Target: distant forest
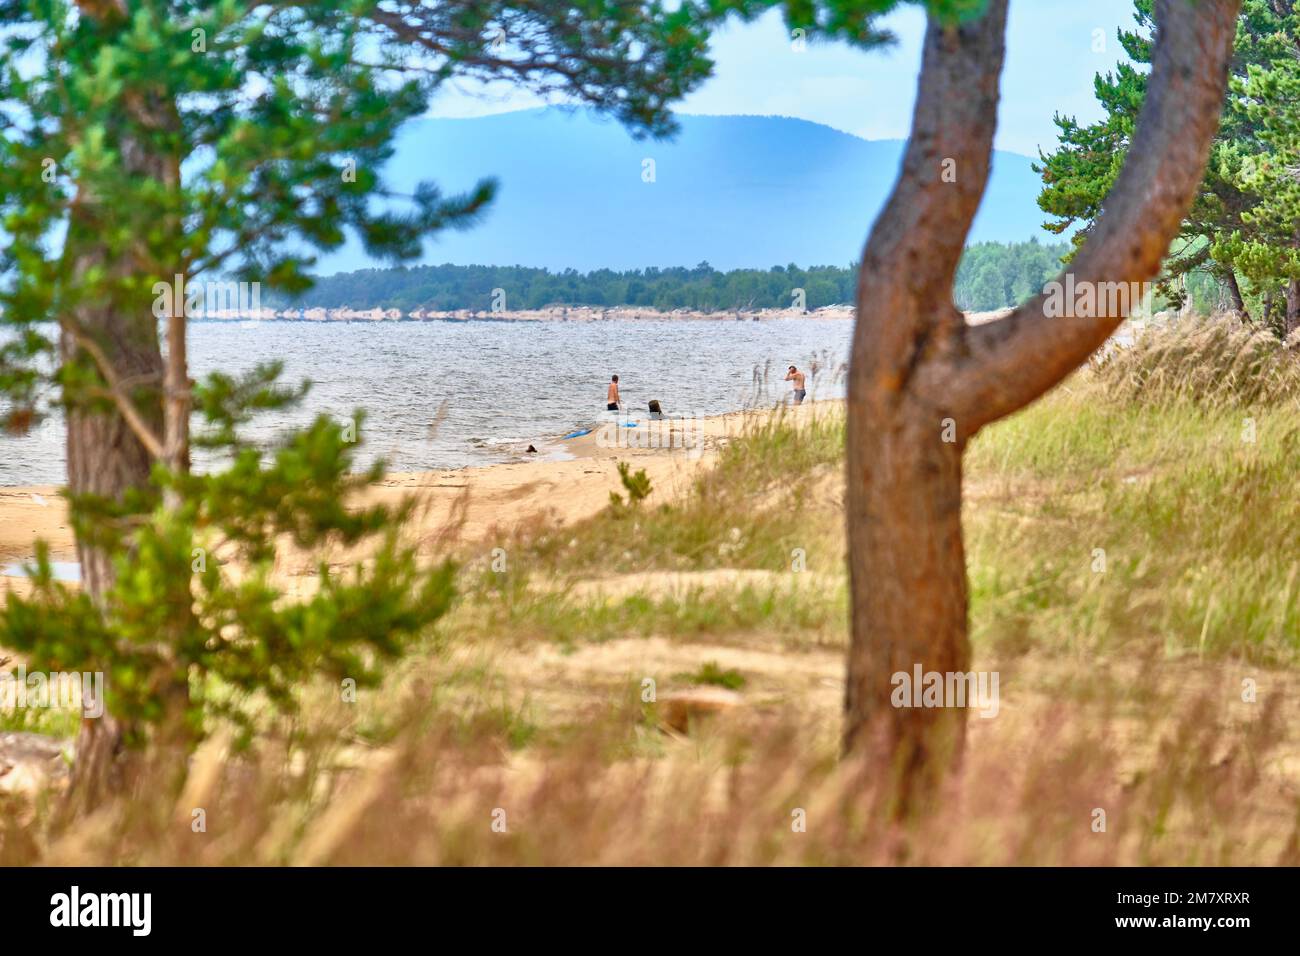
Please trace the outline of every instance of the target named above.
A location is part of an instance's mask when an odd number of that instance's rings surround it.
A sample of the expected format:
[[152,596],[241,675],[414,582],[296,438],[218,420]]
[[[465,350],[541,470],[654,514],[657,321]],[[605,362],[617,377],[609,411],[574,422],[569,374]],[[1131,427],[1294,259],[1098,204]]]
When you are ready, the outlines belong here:
[[1064,242],[1047,245],[1032,240],[1027,242],[1008,244],[989,242],[974,244],[966,249],[959,266],[954,287],[954,300],[959,308],[968,311],[990,311],[1018,305],[1042,290],[1044,286],[1062,271],[1062,258],[1071,250],[1069,244]]
[[[807,309],[853,302],[856,277],[856,265],[804,267],[791,265],[720,272],[705,262],[691,268],[651,268],[621,272],[604,269],[585,273],[516,266],[476,266],[441,265],[362,270],[319,279],[315,287],[294,301],[280,296],[267,299],[274,308],[309,307],[395,308],[405,311],[491,310],[496,289],[501,290],[505,310],[541,309],[550,306],[630,306],[667,311],[680,308],[704,311],[795,307],[799,289]],[[1059,272],[1069,244],[1046,245],[1032,240],[1020,243],[979,243],[968,248],[959,269],[954,290],[957,305],[966,310],[985,311],[1016,305],[1038,291]]]

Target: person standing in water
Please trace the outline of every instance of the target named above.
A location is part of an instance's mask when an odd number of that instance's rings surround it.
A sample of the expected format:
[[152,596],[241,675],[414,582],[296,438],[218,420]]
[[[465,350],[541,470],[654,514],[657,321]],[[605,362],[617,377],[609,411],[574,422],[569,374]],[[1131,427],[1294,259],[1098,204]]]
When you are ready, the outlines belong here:
[[804,373],[800,372],[793,364],[789,368],[785,381],[792,381],[794,384],[794,404],[800,406],[806,395],[805,382],[806,381]]
[[607,411],[618,411],[620,402],[620,397],[618,384],[619,378],[617,374],[613,375],[607,391]]

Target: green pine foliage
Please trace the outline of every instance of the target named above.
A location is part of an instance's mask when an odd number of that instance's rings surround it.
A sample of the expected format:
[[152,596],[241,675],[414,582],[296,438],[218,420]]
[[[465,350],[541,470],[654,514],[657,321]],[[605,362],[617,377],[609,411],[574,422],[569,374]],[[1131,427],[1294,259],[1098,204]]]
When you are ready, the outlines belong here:
[[[633,473],[629,464],[620,460],[616,465],[621,484],[627,493],[627,503],[633,506],[637,506],[650,495],[652,488],[651,481],[644,469],[639,469]],[[621,508],[625,500],[616,492],[610,492],[611,505],[616,509]]]
[[[447,196],[432,182],[395,196],[379,176],[402,122],[421,114],[442,84],[460,77],[509,82],[583,102],[650,136],[673,132],[669,105],[709,75],[708,25],[731,12],[758,13],[763,4],[579,1],[563,4],[455,0],[437,5],[346,0],[274,6],[225,0],[134,0],[129,4],[51,0],[0,0],[0,415],[11,430],[24,431],[52,412],[72,413],[136,438],[154,461],[152,475],[111,496],[69,495],[78,547],[111,556],[116,575],[106,587],[77,589],[55,580],[45,547],[36,552],[28,595],[10,595],[0,616],[0,646],[22,652],[33,669],[103,672],[107,709],[130,745],[148,742],[155,732],[191,745],[224,716],[251,731],[257,716],[294,710],[297,692],[313,677],[372,685],[382,664],[424,636],[452,601],[452,565],[421,554],[399,534],[410,506],[369,506],[356,497],[381,472],[353,470],[362,419],[317,421],[265,448],[244,439],[245,426],[259,411],[293,404],[303,391],[278,385],[279,366],[265,364],[241,379],[218,373],[192,386],[192,444],[217,451],[221,464],[203,474],[162,464],[164,408],[175,409],[175,395],[163,396],[157,285],[242,280],[286,296],[307,290],[315,258],[355,235],[380,262],[410,261],[433,232],[470,226],[494,195],[489,180],[460,196]],[[314,587],[289,592],[275,573],[286,559],[315,564]],[[173,429],[165,439],[170,463],[186,458]]]
[[1246,14],[1250,27],[1239,30],[1238,48],[1248,61],[1245,76],[1234,81],[1231,114],[1238,118],[1237,125],[1249,127],[1253,137],[1243,146],[1233,169],[1241,190],[1252,199],[1248,208],[1241,212],[1241,224],[1215,242],[1212,253],[1217,260],[1232,263],[1255,287],[1265,292],[1280,288],[1283,282],[1300,279],[1300,164],[1300,62],[1297,58],[1297,46],[1300,42],[1300,13],[1293,2],[1248,3]]
[[[1295,132],[1297,95],[1300,91],[1300,17],[1295,0],[1245,0],[1238,24],[1229,94],[1201,189],[1166,260],[1158,292],[1177,306],[1190,294],[1202,305],[1236,307],[1229,288],[1235,278],[1245,305],[1254,316],[1273,322],[1273,307],[1288,281],[1300,275],[1300,190],[1294,178],[1300,144]],[[1134,0],[1136,29],[1118,32],[1119,43],[1133,63],[1119,63],[1115,71],[1095,78],[1095,94],[1106,115],[1096,123],[1081,126],[1073,117],[1056,116],[1061,146],[1035,166],[1045,182],[1038,204],[1052,219],[1044,225],[1058,235],[1079,226],[1072,238],[1076,250],[1088,236],[1123,163],[1145,97],[1148,74],[1139,67],[1152,62],[1153,0]]]
[[[284,408],[301,395],[250,389],[252,379],[269,380],[277,370],[262,367],[234,389],[220,376],[197,387],[208,428],[200,437],[205,445],[226,451],[227,465],[204,474],[171,475],[157,468],[154,485],[120,503],[91,498],[72,502],[79,539],[96,543],[115,556],[116,580],[98,607],[86,592],[56,581],[43,543],[31,567],[31,595],[10,594],[0,621],[0,645],[27,654],[32,668],[50,671],[103,671],[110,710],[126,729],[128,743],[144,743],[144,731],[163,720],[167,681],[185,674],[184,719],[189,739],[202,737],[214,717],[225,717],[250,734],[255,728],[253,716],[263,704],[286,714],[296,710],[296,690],[313,677],[326,677],[342,688],[374,686],[382,663],[402,655],[447,610],[453,597],[453,564],[423,560],[398,534],[413,504],[357,506],[355,495],[382,475],[382,467],[353,472],[361,416],[343,423],[322,417],[270,449],[244,442],[230,424],[252,405]],[[316,557],[313,594],[289,594],[272,573],[286,553],[318,556],[342,547],[366,554],[365,559],[341,570]],[[178,495],[180,507],[163,505],[165,491]],[[230,401],[230,395],[251,393],[257,401]]]

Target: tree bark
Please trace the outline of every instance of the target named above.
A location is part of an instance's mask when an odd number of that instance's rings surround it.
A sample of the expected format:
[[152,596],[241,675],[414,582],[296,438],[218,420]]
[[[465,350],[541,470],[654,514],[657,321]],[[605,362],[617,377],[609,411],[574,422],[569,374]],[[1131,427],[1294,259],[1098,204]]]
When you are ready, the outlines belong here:
[[1230,305],[1233,310],[1243,322],[1249,322],[1249,315],[1234,269],[1228,268],[1226,274],[1226,286],[1228,291]]
[[167,317],[167,338],[168,348],[164,378],[163,462],[173,474],[187,474],[190,468],[190,444],[189,421],[193,397],[188,371],[187,348],[187,329],[188,319],[183,298]]
[[1289,337],[1300,325],[1300,280],[1290,279],[1287,285],[1285,299],[1284,338]]
[[[150,299],[131,296],[81,304],[61,322],[60,352],[63,363],[83,362],[95,368],[113,401],[86,402],[86,396],[76,396],[67,409],[68,490],[74,495],[95,495],[120,502],[130,491],[147,488],[153,463],[170,450],[183,448],[188,464],[188,397],[182,438],[175,433],[173,416],[164,413],[164,387],[173,385],[175,362],[164,368],[157,321]],[[153,148],[146,131],[179,128],[174,102],[145,92],[127,93],[121,124],[115,131],[123,174],[134,178],[151,179],[166,187],[180,188],[179,158]],[[104,209],[92,191],[81,189],[71,211],[65,250],[77,276],[97,267],[113,279],[157,275],[161,271],[140,246],[109,250],[102,237],[112,234],[113,209]],[[101,717],[81,720],[69,793],[72,807],[90,807],[123,786],[122,752],[126,729],[106,706]],[[83,591],[101,608],[114,582],[113,555],[77,531],[77,550]],[[82,0],[81,13],[108,26],[126,27],[126,6]],[[182,319],[179,360],[183,368],[185,357]]]
[[[64,324],[61,334],[61,357],[65,363],[79,361],[94,364],[81,340],[83,335],[92,342],[118,379],[144,383],[126,395],[145,427],[157,432],[162,424],[161,386],[163,363],[155,320],[146,303],[107,302],[76,308],[72,326]],[[119,501],[130,491],[147,487],[154,456],[117,406],[76,402],[67,408],[67,448],[68,490],[74,495],[93,495]],[[78,806],[93,806],[122,785],[119,762],[125,729],[106,708],[100,718],[82,718],[69,794]],[[105,257],[99,240],[102,212],[88,199],[75,205],[67,238],[78,275],[105,263]],[[76,540],[82,588],[101,608],[114,582],[113,555],[78,532]],[[122,260],[109,266],[120,275],[134,267]]]
[[944,398],[916,393],[915,374],[937,353],[957,346],[966,322],[950,298],[957,265],[989,177],[1008,0],[992,0],[982,19],[949,28],[932,19],[926,34],[918,98],[900,179],[865,248],[857,290],[857,316],[850,364],[848,440],[848,528],[853,606],[846,700],[845,748],[885,761],[905,788],[898,809],[929,788],[929,771],[944,766],[961,745],[964,717],[951,709],[894,708],[890,700],[895,673],[967,671],[971,654],[966,631],[967,588],[960,519],[962,445]]
[[[845,750],[875,758],[891,769],[896,813],[922,808],[938,779],[962,749],[966,716],[958,707],[896,707],[891,700],[894,674],[968,672],[967,587],[960,518],[962,453],[967,442],[983,426],[1028,404],[1080,365],[1139,303],[1074,318],[1048,318],[1043,294],[993,324],[969,327],[951,299],[953,280],[970,226],[988,184],[1008,0],[990,0],[982,16],[961,25],[929,21],[913,126],[899,179],[866,244],[860,272],[849,387],[847,514],[853,610],[846,694]],[[1076,284],[1147,282],[1155,276],[1199,185],[1223,102],[1239,0],[1156,0],[1157,36],[1151,81],[1128,158],[1089,240],[1072,263]]]

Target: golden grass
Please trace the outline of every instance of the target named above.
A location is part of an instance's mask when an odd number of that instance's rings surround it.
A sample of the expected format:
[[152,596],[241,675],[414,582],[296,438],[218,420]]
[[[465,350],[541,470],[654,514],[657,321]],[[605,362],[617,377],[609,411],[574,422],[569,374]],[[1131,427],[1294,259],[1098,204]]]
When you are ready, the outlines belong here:
[[[383,689],[346,704],[334,687],[311,687],[298,720],[271,725],[249,749],[235,753],[217,736],[198,754],[182,799],[161,801],[140,780],[138,791],[89,817],[59,823],[51,810],[0,806],[0,863],[277,864],[857,864],[1204,865],[1300,863],[1300,552],[1298,377],[1289,356],[1274,349],[1263,365],[1232,350],[1270,348],[1231,329],[1163,332],[1077,376],[1042,402],[980,435],[968,451],[966,519],[976,667],[1001,673],[1001,710],[992,720],[970,715],[967,756],[930,813],[897,825],[881,809],[888,769],[838,760],[847,607],[842,520],[842,420],[831,414],[798,429],[779,416],[758,418],[683,499],[610,509],[574,527],[526,526],[508,540],[509,574],[471,563],[461,572],[461,601],[420,654],[395,667]],[[745,703],[682,734],[662,729],[647,696],[725,680]],[[1170,355],[1204,376],[1160,372]],[[193,830],[196,809],[205,811],[206,831]]]

